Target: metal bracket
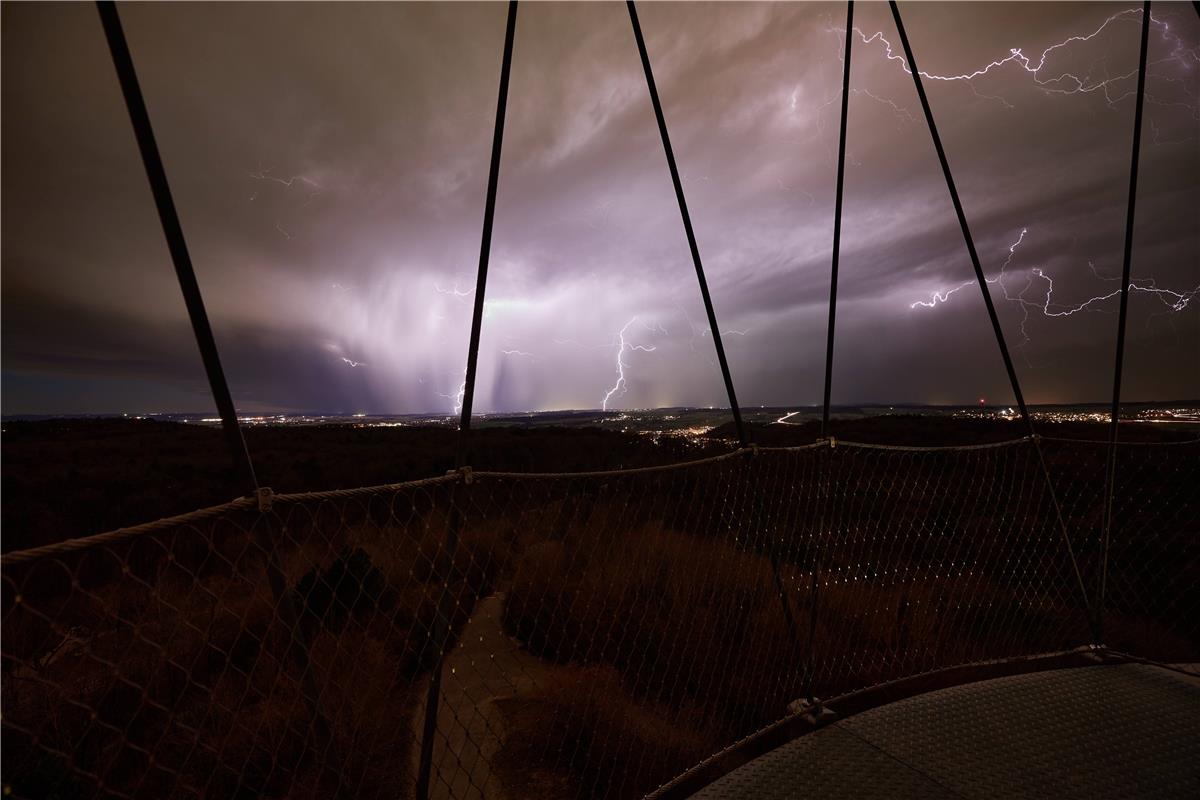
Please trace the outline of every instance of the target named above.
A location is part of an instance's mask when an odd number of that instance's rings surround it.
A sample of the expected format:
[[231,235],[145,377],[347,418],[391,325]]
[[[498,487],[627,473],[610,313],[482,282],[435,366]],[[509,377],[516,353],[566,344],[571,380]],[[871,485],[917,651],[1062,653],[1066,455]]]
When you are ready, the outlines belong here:
[[473,476],[473,470],[469,465],[445,471],[446,476],[460,476],[465,484],[472,484],[474,479]]
[[272,510],[274,494],[272,489],[268,487],[261,487],[256,490],[257,505],[258,509],[261,513],[266,513]]
[[1081,649],[1085,658],[1101,663],[1106,663],[1111,661],[1118,660],[1104,644],[1093,644],[1087,645]]
[[823,705],[820,698],[813,698],[811,702],[805,699],[794,700],[787,705],[787,711],[793,715],[798,716],[814,727],[821,727],[838,719],[838,714],[833,710]]

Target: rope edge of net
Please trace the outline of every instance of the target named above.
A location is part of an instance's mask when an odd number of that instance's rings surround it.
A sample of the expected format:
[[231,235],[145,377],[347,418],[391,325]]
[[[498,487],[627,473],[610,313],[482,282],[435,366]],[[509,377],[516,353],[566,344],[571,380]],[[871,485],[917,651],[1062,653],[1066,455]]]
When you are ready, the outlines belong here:
[[971,451],[1015,446],[1032,440],[1031,435],[997,442],[967,445],[925,446],[892,445],[825,439],[804,445],[780,446],[752,445],[714,456],[662,465],[655,465],[643,467],[571,472],[539,472],[472,470],[472,478],[535,479],[610,477],[668,471],[706,465],[758,453],[790,453],[841,447],[859,449],[919,452]]
[[[1025,436],[1015,439],[985,444],[927,447],[878,444],[838,440],[821,440],[811,444],[794,446],[751,446],[715,456],[663,465],[622,469],[570,472],[471,471],[471,480],[488,479],[565,479],[612,478],[673,471],[712,464],[758,453],[789,453],[840,447],[856,449],[913,452],[976,451],[1014,446],[1031,441],[1033,437]],[[0,554],[0,567],[8,567],[46,557],[105,545],[210,519],[231,511],[249,510],[259,506],[260,498],[243,497],[225,503],[178,515],[166,517],[150,522],[83,537],[73,538],[37,547]],[[465,470],[453,470],[442,476],[397,483],[355,488],[269,495],[271,504],[344,499],[408,490],[466,480]],[[1121,443],[1141,446],[1162,445],[1194,445],[1200,442],[1199,438],[1185,441]],[[1049,441],[1084,444],[1108,444],[1100,441],[1039,437]]]
[[[32,548],[0,554],[0,567],[5,568],[37,559],[101,546],[177,528],[219,517],[229,512],[262,509],[263,498],[259,496],[246,496],[224,503],[134,526],[125,527],[84,537],[77,537]],[[331,500],[418,488],[457,481],[462,477],[457,471],[446,475],[400,483],[348,489],[286,494],[272,494],[269,489],[262,489],[271,504],[302,502],[306,500]]]
[[[530,472],[508,471],[473,471],[473,478],[530,479],[545,479],[566,478],[564,479],[619,477],[630,475],[665,472],[707,465],[734,459],[769,449],[762,447],[749,446],[713,456],[661,465],[654,465],[642,467],[572,472]],[[813,444],[787,448],[774,448],[780,450],[810,450],[825,446],[822,442]]]
[[[1188,439],[1161,441],[1119,441],[1114,444],[1118,447],[1126,447],[1171,446],[1183,446],[1200,444],[1200,437]],[[1048,436],[1040,436],[1041,440],[1051,442],[1073,444],[1102,445],[1106,447],[1110,445],[1109,440],[1082,439]]]
[[914,446],[908,445],[895,445],[837,440],[831,445],[822,444],[822,446],[844,447],[857,449],[919,452],[974,451],[1015,446],[1032,441],[1035,437],[1027,435],[1014,439],[969,445]]
[[0,568],[63,553],[86,549],[178,527],[220,516],[230,511],[255,508],[259,501],[257,497],[242,497],[226,503],[129,527],[121,528],[89,536],[69,539],[37,547],[0,554]]

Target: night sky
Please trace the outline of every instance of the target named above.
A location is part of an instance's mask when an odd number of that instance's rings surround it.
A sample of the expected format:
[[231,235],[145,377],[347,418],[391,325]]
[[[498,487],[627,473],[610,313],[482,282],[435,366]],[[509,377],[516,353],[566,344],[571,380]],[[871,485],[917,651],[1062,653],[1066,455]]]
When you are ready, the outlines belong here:
[[[504,30],[505,5],[447,4],[133,4],[120,9],[235,400],[244,411],[451,412],[463,376]],[[609,408],[725,404],[725,394],[624,4],[536,4],[519,12],[475,408],[483,411]],[[904,4],[901,9],[983,261],[991,287],[1030,402],[1104,401],[1110,390],[1118,301],[1120,277],[1141,12],[1136,4]],[[3,410],[6,414],[203,411],[213,407],[94,6],[7,3],[2,9]],[[844,4],[646,4],[640,14],[740,401],[746,406],[820,403],[837,150]],[[856,9],[834,403],[1004,403],[1011,394],[968,258],[914,89],[897,56],[902,51],[886,4],[862,4]],[[1160,3],[1154,8],[1126,361],[1126,400],[1200,398],[1200,22],[1190,4]]]

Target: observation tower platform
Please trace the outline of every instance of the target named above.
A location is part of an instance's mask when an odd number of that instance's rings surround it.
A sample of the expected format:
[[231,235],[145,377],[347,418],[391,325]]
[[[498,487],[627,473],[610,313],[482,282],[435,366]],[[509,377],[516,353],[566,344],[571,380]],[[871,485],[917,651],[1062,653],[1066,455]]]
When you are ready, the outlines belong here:
[[[1051,670],[996,678],[929,692],[837,719],[751,760],[692,795],[695,800],[814,798],[1191,798],[1200,797],[1200,678],[1157,666],[1125,663]],[[1182,667],[1193,674],[1200,665]]]

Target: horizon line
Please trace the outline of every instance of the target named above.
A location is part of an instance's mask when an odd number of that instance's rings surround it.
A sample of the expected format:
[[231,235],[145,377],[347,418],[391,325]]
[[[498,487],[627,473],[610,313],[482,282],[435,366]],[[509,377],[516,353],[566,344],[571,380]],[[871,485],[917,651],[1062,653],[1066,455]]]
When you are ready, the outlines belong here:
[[[198,417],[216,422],[220,419],[213,411],[98,412],[17,412],[0,414],[0,421],[15,421],[39,419],[51,420],[147,418],[158,417]],[[239,421],[263,418],[298,417],[353,418],[410,417],[457,419],[459,413],[440,411],[410,412],[375,412],[318,410],[300,411],[237,411]],[[732,411],[728,405],[712,406],[697,406],[681,405],[619,409],[579,408],[546,410],[484,411],[472,414],[472,418],[566,414],[595,414],[609,416],[622,414],[673,411]],[[866,402],[831,404],[830,409],[896,408],[901,409],[962,409],[1011,407],[1012,403],[929,403],[872,401]],[[1200,397],[1166,400],[1132,400],[1121,402],[1125,406],[1200,405]],[[744,412],[802,409],[821,410],[822,404],[803,404],[738,406]],[[1103,401],[1028,403],[1029,408],[1085,407],[1089,406],[1108,407],[1110,403]]]

